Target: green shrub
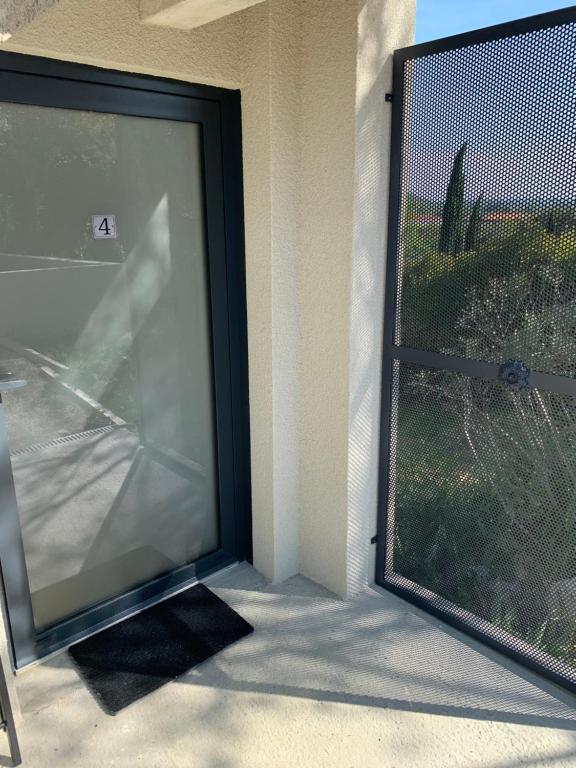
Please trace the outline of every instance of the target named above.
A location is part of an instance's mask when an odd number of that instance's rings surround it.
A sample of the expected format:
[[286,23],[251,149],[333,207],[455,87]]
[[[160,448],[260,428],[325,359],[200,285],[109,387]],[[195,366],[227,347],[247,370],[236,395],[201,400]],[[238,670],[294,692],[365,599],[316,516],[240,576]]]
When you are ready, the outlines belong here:
[[[562,275],[565,301],[576,298],[576,233],[572,231],[556,236],[548,232],[537,217],[529,220],[505,225],[488,234],[477,250],[456,254],[423,251],[413,258],[404,260],[402,274],[401,325],[402,343],[407,346],[419,347],[423,336],[428,339],[428,347],[437,351],[453,348],[459,336],[457,324],[475,295],[481,294],[493,280],[506,278],[533,281],[540,280],[543,265],[556,264]],[[557,299],[543,297],[544,302]]]
[[[514,391],[496,382],[444,371],[432,371],[405,367],[401,381],[402,394],[399,418],[396,511],[395,565],[396,571],[559,658],[576,665],[576,406],[576,398],[533,389]],[[497,360],[520,356],[536,369],[576,377],[576,300],[573,283],[558,260],[547,265],[535,261],[532,269],[493,279],[481,289],[475,287],[453,328],[448,353]]]

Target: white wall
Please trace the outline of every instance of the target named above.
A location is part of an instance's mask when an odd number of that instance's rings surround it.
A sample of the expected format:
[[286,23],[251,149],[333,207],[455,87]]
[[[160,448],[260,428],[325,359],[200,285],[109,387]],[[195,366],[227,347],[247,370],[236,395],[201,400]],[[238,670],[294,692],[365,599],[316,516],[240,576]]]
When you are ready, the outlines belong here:
[[173,30],[144,25],[139,20],[138,0],[58,0],[53,6],[35,18],[30,25],[24,27],[3,45],[3,49],[91,64],[98,66],[138,72],[236,88],[240,86],[242,77],[241,56],[243,48],[244,24],[241,13],[192,31]]
[[359,588],[373,576],[369,540],[375,528],[383,271],[384,266],[389,144],[389,105],[383,101],[391,80],[390,53],[411,40],[415,0],[271,0],[198,29],[188,31],[151,27],[139,23],[137,0],[63,0],[9,40],[8,49],[111,67],[242,89],[245,178],[246,243],[255,565],[277,581],[300,571],[342,595]]
[[245,185],[247,284],[251,414],[254,546],[255,564],[273,579],[281,580],[299,571],[299,501],[300,435],[298,417],[300,386],[298,371],[299,349],[299,296],[298,273],[300,215],[299,196],[300,141],[299,56],[301,19],[299,3],[294,0],[270,0],[245,13],[246,33],[244,51],[242,89]]
[[11,35],[19,29],[28,24],[39,14],[51,7],[57,0],[3,0],[0,4],[0,42],[9,39]]
[[358,0],[358,47],[356,77],[355,123],[355,178],[353,244],[351,266],[348,455],[347,522],[347,562],[346,585],[348,593],[353,593],[375,578],[375,547],[369,544],[370,538],[376,533],[381,371],[390,151],[391,105],[385,101],[385,93],[392,90],[392,53],[397,48],[413,44],[415,25],[416,0]]
[[302,145],[301,186],[302,203],[301,300],[302,345],[301,356],[302,399],[300,416],[302,473],[301,488],[301,571],[341,595],[346,592],[348,371],[349,349],[350,290],[353,223],[355,103],[357,32],[357,4],[348,0],[318,0],[307,4],[307,17],[303,32],[302,76]]
[[143,22],[172,28],[191,29],[204,25],[218,19],[243,10],[244,10],[265,0],[140,0],[140,17]]

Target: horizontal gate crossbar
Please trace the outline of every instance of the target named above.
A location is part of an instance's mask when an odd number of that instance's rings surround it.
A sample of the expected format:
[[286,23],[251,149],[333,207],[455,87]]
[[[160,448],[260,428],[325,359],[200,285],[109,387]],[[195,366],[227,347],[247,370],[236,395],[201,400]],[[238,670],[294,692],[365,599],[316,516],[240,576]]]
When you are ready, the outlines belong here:
[[[500,368],[500,363],[494,363],[406,347],[391,345],[386,348],[386,356],[402,362],[461,373],[469,376],[491,380],[499,380]],[[543,390],[576,397],[576,380],[565,376],[536,372],[532,371],[530,375],[530,388]]]

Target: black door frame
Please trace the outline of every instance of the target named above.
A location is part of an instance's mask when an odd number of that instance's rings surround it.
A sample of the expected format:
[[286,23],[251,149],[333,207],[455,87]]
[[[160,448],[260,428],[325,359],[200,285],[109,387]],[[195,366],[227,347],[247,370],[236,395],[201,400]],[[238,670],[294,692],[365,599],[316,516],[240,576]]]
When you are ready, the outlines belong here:
[[221,544],[220,549],[126,593],[89,608],[40,633],[35,633],[19,520],[14,495],[6,437],[0,436],[0,539],[0,563],[13,663],[19,669],[150,605],[232,563],[251,558],[251,516],[246,309],[243,208],[240,92],[108,70],[26,55],[0,52],[0,102],[5,102],[193,122],[202,126],[206,238],[208,254],[218,471]]
[[[416,591],[393,579],[392,559],[393,553],[393,520],[389,513],[389,506],[394,490],[390,477],[395,461],[394,451],[396,418],[396,405],[393,401],[394,367],[403,362],[493,380],[499,380],[500,364],[405,347],[398,343],[397,329],[400,229],[403,199],[404,127],[404,71],[407,62],[422,57],[576,22],[576,6],[562,9],[480,29],[396,50],[393,59],[392,112],[388,228],[382,367],[377,534],[373,540],[376,544],[376,583],[442,620],[476,638],[576,693],[576,685],[538,660],[527,645],[521,652],[489,632],[488,621],[468,621],[463,610],[455,610],[446,599],[442,608],[427,599],[424,589]],[[576,397],[576,380],[561,376],[531,371],[530,387]]]

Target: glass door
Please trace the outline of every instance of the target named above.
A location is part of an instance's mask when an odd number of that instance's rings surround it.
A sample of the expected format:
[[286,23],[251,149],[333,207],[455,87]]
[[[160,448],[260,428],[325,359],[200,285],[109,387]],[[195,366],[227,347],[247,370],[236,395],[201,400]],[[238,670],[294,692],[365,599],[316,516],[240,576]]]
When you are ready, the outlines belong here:
[[181,95],[115,88],[109,84],[66,83],[55,78],[42,90],[33,75],[16,91],[19,103],[0,101],[0,372],[22,385],[2,393],[11,474],[5,467],[4,495],[14,493],[19,526],[13,527],[11,559],[20,554],[19,584],[6,584],[15,656],[20,665],[186,583],[196,575],[237,559],[239,550],[234,519],[232,422],[228,328],[224,204],[218,103]]

